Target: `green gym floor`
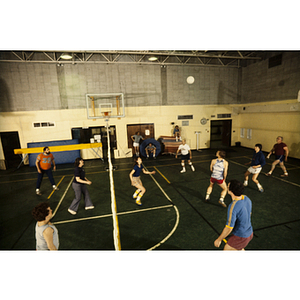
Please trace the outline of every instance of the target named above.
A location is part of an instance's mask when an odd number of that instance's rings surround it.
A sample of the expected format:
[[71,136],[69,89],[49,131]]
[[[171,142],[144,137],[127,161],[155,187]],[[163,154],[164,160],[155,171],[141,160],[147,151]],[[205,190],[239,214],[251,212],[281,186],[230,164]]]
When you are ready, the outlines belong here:
[[[192,172],[189,166],[186,166],[187,173],[181,174],[180,160],[171,155],[159,155],[156,160],[143,158],[143,164],[150,171],[155,170],[156,174],[151,176],[142,174],[141,179],[147,191],[142,198],[143,206],[137,206],[132,198],[135,188],[130,185],[129,174],[133,166],[133,158],[117,159],[113,162],[116,169],[113,173],[120,235],[121,250],[203,250],[220,251],[224,246],[224,241],[219,248],[214,248],[214,241],[222,231],[226,223],[227,209],[218,204],[221,189],[215,185],[210,202],[206,203],[204,199],[211,174],[209,168],[211,160],[215,157],[215,150],[208,149],[200,151],[193,151],[193,161],[196,171]],[[48,201],[55,215],[51,221],[58,227],[60,243],[59,250],[114,250],[109,174],[106,170],[107,164],[99,160],[85,161],[86,177],[93,182],[88,188],[95,209],[86,211],[82,200],[76,215],[71,215],[67,210],[74,197],[74,192],[70,184],[73,177],[73,165],[58,165],[53,177],[60,190],[53,192],[48,177],[44,177],[41,188],[42,196],[35,195],[35,187],[37,176],[36,168],[22,165],[19,169],[10,169],[0,172],[0,220],[1,224],[0,243],[0,250],[35,250],[35,221],[31,215],[31,211],[39,202]],[[270,178],[266,176],[274,159],[273,155],[267,162],[258,178],[264,189],[263,193],[259,192],[255,184],[250,179],[244,193],[252,200],[252,223],[254,231],[254,237],[245,250],[300,250],[300,160],[290,158],[285,164],[289,173],[288,178],[281,178],[282,170],[278,165]],[[227,182],[232,179],[243,181],[243,175],[248,167],[244,164],[251,160],[253,150],[241,147],[232,147],[226,151],[226,158],[229,163]],[[228,206],[232,200],[227,194],[224,201]]]

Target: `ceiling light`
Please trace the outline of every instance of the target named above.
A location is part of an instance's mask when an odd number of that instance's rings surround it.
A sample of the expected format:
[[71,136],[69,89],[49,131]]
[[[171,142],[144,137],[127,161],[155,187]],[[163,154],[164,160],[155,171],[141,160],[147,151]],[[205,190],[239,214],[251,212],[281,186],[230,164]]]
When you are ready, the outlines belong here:
[[148,60],[151,61],[155,61],[159,58],[153,56],[151,57],[149,57]]
[[59,57],[62,59],[72,59],[72,55],[69,53],[64,53]]

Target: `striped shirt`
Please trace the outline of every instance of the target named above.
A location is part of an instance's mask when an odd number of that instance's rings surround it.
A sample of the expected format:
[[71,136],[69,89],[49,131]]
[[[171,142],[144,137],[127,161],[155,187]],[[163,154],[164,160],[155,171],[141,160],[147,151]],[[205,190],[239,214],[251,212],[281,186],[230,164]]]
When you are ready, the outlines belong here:
[[224,159],[221,160],[217,159],[216,162],[213,167],[213,171],[211,177],[216,178],[214,179],[220,180],[224,179],[224,168],[225,170],[224,163]]

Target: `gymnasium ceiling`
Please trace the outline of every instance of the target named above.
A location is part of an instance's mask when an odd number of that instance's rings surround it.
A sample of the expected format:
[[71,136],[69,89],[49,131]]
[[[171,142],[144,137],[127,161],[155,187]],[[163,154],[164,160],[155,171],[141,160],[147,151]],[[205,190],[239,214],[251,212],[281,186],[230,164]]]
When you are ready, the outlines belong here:
[[[116,64],[128,63],[142,65],[155,65],[168,66],[172,65],[183,66],[206,66],[229,67],[236,67],[234,68],[244,67],[248,65],[275,55],[276,51],[237,51],[233,50],[227,51],[220,51],[196,50],[192,51],[186,50],[153,50],[149,51],[121,50],[109,50],[105,51],[99,50],[95,51],[74,51],[70,50],[62,51],[49,51],[45,50],[33,51],[25,50],[27,51],[16,50],[18,51],[0,51],[0,62],[21,62],[63,64],[88,64],[93,63]],[[64,53],[72,53],[72,59],[65,60],[60,57]],[[153,56],[158,59],[154,61],[148,60]]]

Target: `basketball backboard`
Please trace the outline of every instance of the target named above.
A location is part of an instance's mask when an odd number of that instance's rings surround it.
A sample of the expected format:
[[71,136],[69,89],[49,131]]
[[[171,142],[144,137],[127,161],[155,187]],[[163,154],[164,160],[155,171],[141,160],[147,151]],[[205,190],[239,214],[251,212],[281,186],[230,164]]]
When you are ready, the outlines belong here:
[[108,94],[86,94],[87,116],[88,119],[105,119],[109,113],[109,118],[120,118],[125,117],[125,112],[124,97],[123,93],[110,93]]

